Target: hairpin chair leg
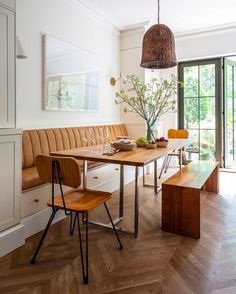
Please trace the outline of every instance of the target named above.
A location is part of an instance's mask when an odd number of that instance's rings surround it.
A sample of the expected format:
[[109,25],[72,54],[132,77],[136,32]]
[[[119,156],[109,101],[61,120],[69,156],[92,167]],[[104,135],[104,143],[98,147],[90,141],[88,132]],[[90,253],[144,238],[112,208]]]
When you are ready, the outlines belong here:
[[53,210],[53,211],[46,226],[46,227],[42,236],[39,243],[34,255],[30,262],[32,263],[30,264],[35,264],[35,261],[39,251],[47,234],[49,228],[56,214],[57,210]]
[[[83,279],[84,284],[88,284],[88,249],[88,212],[83,213],[85,214],[86,233],[86,257],[85,255],[86,269],[84,265],[84,260],[83,249],[82,240],[80,224],[80,218],[79,213],[75,214],[77,215],[78,223],[79,240],[80,246],[80,251],[82,267]],[[83,222],[83,219],[82,220]]]
[[104,201],[104,205],[106,210],[111,223],[114,231],[116,235],[118,242],[120,246],[120,249],[123,249],[123,246],[121,242],[118,234],[112,219],[109,211],[107,206],[105,202]]
[[74,220],[73,222],[73,212],[71,212],[70,219],[70,235],[73,235],[76,221],[76,215],[75,213]]

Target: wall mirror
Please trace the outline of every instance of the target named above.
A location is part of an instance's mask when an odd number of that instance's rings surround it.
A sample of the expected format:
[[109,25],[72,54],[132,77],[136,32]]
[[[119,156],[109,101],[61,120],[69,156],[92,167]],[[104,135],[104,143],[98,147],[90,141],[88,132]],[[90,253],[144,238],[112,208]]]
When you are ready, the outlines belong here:
[[44,39],[44,110],[71,111],[95,111],[98,109],[99,83],[98,56],[93,53],[51,36],[45,34]]

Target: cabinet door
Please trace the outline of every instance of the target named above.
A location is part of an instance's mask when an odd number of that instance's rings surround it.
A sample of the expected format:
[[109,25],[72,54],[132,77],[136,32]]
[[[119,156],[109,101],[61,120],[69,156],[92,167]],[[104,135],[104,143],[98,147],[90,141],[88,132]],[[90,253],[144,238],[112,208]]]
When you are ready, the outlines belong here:
[[12,135],[10,136],[0,136],[0,231],[8,228],[20,222],[20,209],[21,187],[21,135]]
[[16,6],[16,4],[15,0],[0,0],[0,6],[1,4],[6,6],[14,10],[15,10]]
[[12,11],[0,6],[0,128],[15,128],[15,15]]

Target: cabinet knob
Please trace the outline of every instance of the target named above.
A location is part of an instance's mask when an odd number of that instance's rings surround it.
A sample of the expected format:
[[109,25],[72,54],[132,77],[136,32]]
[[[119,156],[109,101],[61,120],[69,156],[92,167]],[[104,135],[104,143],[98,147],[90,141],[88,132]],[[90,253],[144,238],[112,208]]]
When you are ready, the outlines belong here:
[[35,203],[39,203],[41,201],[39,199],[35,199],[34,201]]
[[94,176],[93,179],[98,179],[98,176]]

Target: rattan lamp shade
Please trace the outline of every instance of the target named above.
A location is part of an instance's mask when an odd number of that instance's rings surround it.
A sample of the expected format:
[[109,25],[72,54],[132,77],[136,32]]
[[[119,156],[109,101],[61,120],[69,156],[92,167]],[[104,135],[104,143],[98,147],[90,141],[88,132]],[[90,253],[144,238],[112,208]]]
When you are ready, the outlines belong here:
[[175,50],[175,43],[174,36],[172,32],[167,25],[160,24],[156,24],[151,27],[145,34],[143,39],[142,58],[140,66],[144,68],[154,69],[158,69],[169,68],[177,65],[176,55]]

